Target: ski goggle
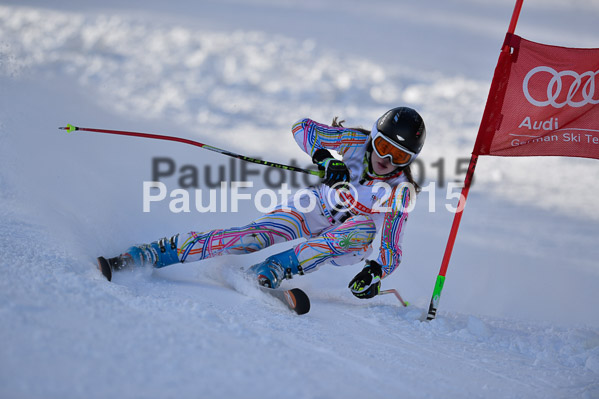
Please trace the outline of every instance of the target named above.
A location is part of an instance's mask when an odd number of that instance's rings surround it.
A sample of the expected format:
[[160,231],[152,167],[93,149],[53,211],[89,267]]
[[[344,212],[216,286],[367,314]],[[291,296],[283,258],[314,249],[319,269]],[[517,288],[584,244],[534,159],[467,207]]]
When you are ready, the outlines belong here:
[[417,154],[398,144],[392,141],[382,134],[381,132],[377,131],[373,139],[373,148],[377,155],[382,158],[389,158],[392,164],[399,167],[407,165],[413,161]]

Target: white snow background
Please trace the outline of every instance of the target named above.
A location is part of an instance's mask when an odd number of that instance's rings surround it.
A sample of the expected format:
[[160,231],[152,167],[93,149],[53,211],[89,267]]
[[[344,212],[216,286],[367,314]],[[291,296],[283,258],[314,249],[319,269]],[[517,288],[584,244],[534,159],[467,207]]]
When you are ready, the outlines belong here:
[[[387,109],[402,104],[417,108],[426,120],[428,137],[422,157],[427,184],[440,170],[430,164],[445,159],[445,181],[460,181],[455,169],[457,158],[469,158],[495,65],[514,4],[513,0],[347,1],[234,0],[216,1],[4,1],[0,2],[0,392],[1,398],[215,398],[357,398],[366,396],[420,398],[599,398],[599,245],[597,160],[558,158],[481,158],[458,236],[436,320],[423,323],[453,217],[446,209],[446,184],[433,195],[423,191],[407,226],[402,265],[382,286],[397,289],[412,305],[403,309],[391,295],[362,302],[351,295],[346,285],[361,266],[327,267],[283,284],[303,288],[312,298],[312,311],[298,318],[240,278],[237,270],[291,246],[293,242],[243,257],[225,257],[160,269],[122,272],[109,284],[95,268],[95,256],[117,254],[131,244],[147,242],[179,232],[243,225],[260,214],[251,202],[242,202],[240,212],[171,213],[168,201],[152,204],[151,213],[142,212],[142,182],[152,179],[152,157],[171,157],[179,168],[192,164],[201,172],[200,188],[205,189],[205,166],[212,166],[211,180],[218,180],[217,169],[239,173],[240,164],[213,153],[183,144],[88,133],[67,133],[56,128],[69,123],[85,127],[140,131],[184,137],[263,159],[306,166],[310,163],[291,138],[290,125],[305,116],[325,123],[340,115],[348,126],[369,127]],[[526,1],[515,32],[533,41],[573,47],[599,47],[598,1]],[[255,172],[253,193],[265,186],[266,168],[250,165]],[[178,188],[178,174],[164,181],[170,190]]]

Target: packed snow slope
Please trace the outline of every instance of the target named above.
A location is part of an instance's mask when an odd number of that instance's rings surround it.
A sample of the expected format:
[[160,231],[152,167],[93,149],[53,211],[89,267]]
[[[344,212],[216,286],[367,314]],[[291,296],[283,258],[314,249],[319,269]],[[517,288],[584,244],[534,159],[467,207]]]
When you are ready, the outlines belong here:
[[[425,2],[369,1],[239,1],[164,2],[6,1],[0,2],[0,222],[0,398],[150,397],[349,398],[370,396],[420,398],[599,398],[599,291],[599,214],[596,210],[598,161],[560,158],[481,159],[456,244],[436,321],[423,322],[453,216],[445,207],[456,204],[446,197],[449,182],[460,181],[459,160],[469,157],[503,36],[513,7],[513,1],[434,0]],[[382,112],[401,103],[415,107],[424,115],[429,136],[417,172],[426,187],[408,221],[402,266],[383,283],[383,288],[397,288],[412,305],[403,309],[391,295],[361,302],[345,287],[361,266],[326,267],[283,284],[302,288],[312,297],[312,312],[299,318],[255,288],[238,270],[294,244],[290,243],[242,257],[225,257],[157,270],[124,271],[108,284],[94,267],[96,255],[116,255],[128,246],[181,232],[245,224],[260,214],[252,201],[241,201],[239,210],[196,211],[193,200],[208,200],[210,188],[248,172],[254,187],[243,192],[252,195],[284,178],[293,186],[311,183],[309,179],[233,162],[217,154],[182,144],[87,133],[67,133],[56,128],[69,123],[88,127],[140,131],[184,137],[269,160],[308,166],[309,160],[291,139],[290,124],[303,116],[326,122],[339,115],[350,126],[369,127]],[[597,1],[526,1],[516,33],[535,41],[575,47],[599,47]],[[175,163],[175,174],[162,180],[170,191],[181,188],[182,168],[199,172],[198,191],[190,187],[191,212],[172,212],[169,199],[151,204],[150,212],[143,212],[143,182],[151,180],[155,158],[167,158]],[[222,190],[214,191],[219,201],[225,197]]]

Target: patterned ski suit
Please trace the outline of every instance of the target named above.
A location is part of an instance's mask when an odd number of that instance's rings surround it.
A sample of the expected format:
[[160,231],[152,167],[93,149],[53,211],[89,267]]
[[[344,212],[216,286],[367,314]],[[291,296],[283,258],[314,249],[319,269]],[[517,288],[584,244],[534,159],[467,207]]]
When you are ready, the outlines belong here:
[[221,255],[242,254],[258,251],[272,245],[300,238],[307,239],[293,248],[304,272],[315,271],[321,264],[328,263],[339,266],[353,264],[363,261],[372,251],[372,243],[375,238],[377,230],[381,230],[381,243],[377,260],[383,267],[383,278],[396,269],[402,258],[401,242],[408,216],[406,210],[410,196],[406,178],[401,171],[392,176],[378,177],[369,173],[367,153],[370,136],[359,131],[341,127],[333,127],[317,123],[309,119],[303,119],[293,125],[292,132],[297,143],[310,157],[319,148],[337,151],[350,171],[351,190],[347,193],[335,190],[323,184],[303,190],[303,194],[294,201],[279,205],[272,211],[242,227],[219,229],[201,233],[193,232],[178,235],[177,254],[181,262],[195,261]]

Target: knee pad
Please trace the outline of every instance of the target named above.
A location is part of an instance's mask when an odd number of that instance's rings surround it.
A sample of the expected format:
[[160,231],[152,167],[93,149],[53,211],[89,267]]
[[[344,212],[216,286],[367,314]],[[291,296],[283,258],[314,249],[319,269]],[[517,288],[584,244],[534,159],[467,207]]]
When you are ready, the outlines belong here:
[[352,244],[351,247],[363,247],[364,249],[372,243],[376,236],[376,226],[373,219],[366,215],[357,215],[349,218],[341,225],[339,230],[342,234],[341,243],[344,244],[343,240],[350,240],[347,244]]

